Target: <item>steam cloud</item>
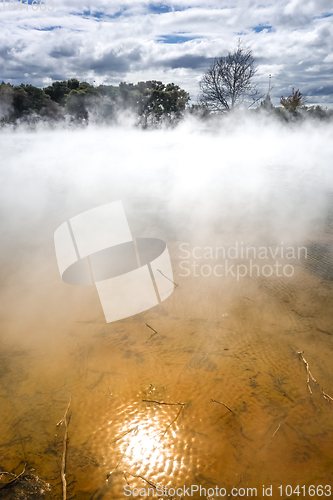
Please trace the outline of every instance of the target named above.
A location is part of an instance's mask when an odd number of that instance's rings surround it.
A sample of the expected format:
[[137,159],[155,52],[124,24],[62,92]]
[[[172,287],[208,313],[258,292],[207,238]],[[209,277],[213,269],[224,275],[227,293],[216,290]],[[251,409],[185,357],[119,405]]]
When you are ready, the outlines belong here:
[[[23,127],[1,131],[1,217],[2,263],[8,286],[13,269],[19,272],[21,263],[31,259],[31,265],[37,269],[43,259],[54,260],[54,280],[57,275],[53,244],[53,231],[65,220],[77,214],[103,204],[118,200],[122,201],[134,236],[160,238],[167,242],[195,241],[201,246],[216,244],[227,245],[237,240],[262,244],[269,242],[279,244],[283,241],[303,244],[309,240],[325,238],[332,210],[333,174],[331,163],[333,152],[333,124],[320,122],[284,125],[261,118],[241,118],[235,115],[207,124],[194,120],[183,121],[177,128],[145,131],[135,129],[130,122],[114,127],[97,127],[92,125],[82,128],[46,129],[41,126],[33,131]],[[26,295],[30,286],[28,281]]]

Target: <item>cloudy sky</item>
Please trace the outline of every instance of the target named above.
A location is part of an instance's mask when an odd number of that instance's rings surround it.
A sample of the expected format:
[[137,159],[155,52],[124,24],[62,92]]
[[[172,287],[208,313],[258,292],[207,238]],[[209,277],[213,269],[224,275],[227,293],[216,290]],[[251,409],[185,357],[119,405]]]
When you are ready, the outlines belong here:
[[251,48],[258,68],[256,79],[260,93],[268,91],[268,74],[272,75],[272,96],[274,104],[278,103],[280,95],[289,95],[292,87],[299,88],[311,103],[333,106],[333,0],[168,0],[164,2],[139,0],[91,0],[89,4],[82,0],[46,0],[46,11],[33,11],[30,0],[27,10],[24,0],[22,10],[18,1],[12,1],[0,4],[0,80],[16,84],[29,83],[42,87],[54,81],[75,77],[93,83],[117,84],[122,81],[135,83],[141,80],[160,80],[165,83],[173,82],[191,93],[192,103],[197,99],[200,78],[215,58],[234,50],[240,36],[244,46]]

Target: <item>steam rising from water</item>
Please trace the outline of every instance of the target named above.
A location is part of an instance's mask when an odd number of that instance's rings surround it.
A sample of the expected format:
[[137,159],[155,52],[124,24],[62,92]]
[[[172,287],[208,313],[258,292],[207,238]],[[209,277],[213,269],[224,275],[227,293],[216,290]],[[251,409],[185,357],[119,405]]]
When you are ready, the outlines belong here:
[[231,244],[238,240],[250,244],[303,243],[310,238],[323,236],[332,208],[333,178],[332,160],[333,154],[333,123],[309,123],[289,126],[262,119],[252,119],[234,115],[227,119],[217,120],[209,125],[195,121],[186,121],[174,130],[143,131],[135,129],[129,124],[112,128],[99,128],[91,126],[80,129],[63,129],[45,130],[41,127],[34,132],[22,127],[14,131],[3,131],[0,137],[2,163],[1,176],[1,236],[5,269],[15,265],[15,257],[36,259],[36,263],[47,247],[49,253],[53,252],[53,232],[63,221],[86,210],[113,201],[122,200],[134,237],[155,237],[168,241],[193,242],[201,246]]
[[[2,261],[5,276],[11,281],[13,271],[31,259],[31,269],[40,270],[42,261],[46,258],[55,265],[52,269],[57,272],[53,243],[53,232],[64,220],[102,204],[118,200],[122,201],[134,237],[154,237],[169,242],[188,242],[201,247],[233,245],[236,241],[251,245],[307,244],[312,241],[327,241],[327,232],[331,226],[333,182],[333,123],[315,122],[302,124],[284,125],[262,118],[253,119],[235,114],[222,120],[217,119],[209,124],[194,120],[184,122],[173,130],[138,131],[128,123],[118,127],[100,128],[92,126],[81,128],[48,129],[38,128],[34,131],[22,127],[15,130],[5,130],[0,134],[2,163],[1,176],[1,221]],[[24,273],[18,276],[22,283],[26,281]],[[34,300],[33,309],[38,310],[38,301]],[[20,299],[26,304],[28,299],[23,295]]]
[[[15,247],[19,247],[25,242],[45,242],[58,224],[69,217],[88,209],[118,199],[122,200],[130,220],[137,224],[138,234],[144,230],[157,236],[156,229],[165,235],[165,225],[169,225],[170,237],[185,237],[205,231],[211,234],[245,229],[255,237],[263,230],[275,235],[278,239],[300,235],[305,236],[309,224],[321,219],[329,208],[333,182],[333,171],[331,167],[333,123],[312,123],[288,126],[270,122],[240,118],[236,116],[208,126],[194,121],[184,123],[174,130],[140,131],[130,127],[106,128],[60,129],[31,132],[22,128],[2,133],[0,137],[2,162],[1,179],[2,237],[13,238]],[[258,214],[265,215],[266,227],[256,227]]]
[[[202,247],[232,245],[237,241],[259,246],[269,245],[321,243],[331,246],[333,198],[333,123],[311,123],[288,126],[257,119],[240,118],[235,115],[210,125],[188,120],[173,130],[139,131],[128,125],[111,128],[86,127],[81,129],[28,130],[23,128],[1,132],[1,265],[2,341],[4,367],[0,380],[5,395],[0,435],[8,436],[8,452],[4,466],[9,470],[23,459],[33,463],[44,479],[58,477],[59,443],[51,441],[55,423],[60,420],[70,393],[73,397],[68,454],[68,474],[74,474],[81,490],[106,492],[117,486],[118,498],[123,498],[123,474],[106,484],[105,476],[114,470],[126,471],[132,480],[143,474],[155,482],[184,484],[197,478],[229,481],[229,486],[236,486],[243,476],[250,487],[269,477],[288,485],[304,479],[312,469],[315,476],[329,481],[325,468],[331,452],[332,425],[320,393],[308,398],[304,365],[298,370],[297,351],[305,349],[312,370],[326,391],[332,395],[331,344],[331,283],[322,282],[299,267],[292,280],[248,279],[240,285],[231,280],[179,278],[179,244],[185,242]],[[166,303],[133,318],[106,325],[97,297],[83,287],[72,287],[61,282],[54,253],[53,232],[63,222],[85,210],[121,199],[134,237],[155,237],[167,242],[179,286]],[[184,403],[184,412],[178,417],[175,408],[142,403],[142,398]],[[232,414],[210,399],[224,400],[234,410]],[[145,325],[151,322],[158,334],[148,341],[152,333]],[[308,459],[313,466],[303,467]]]

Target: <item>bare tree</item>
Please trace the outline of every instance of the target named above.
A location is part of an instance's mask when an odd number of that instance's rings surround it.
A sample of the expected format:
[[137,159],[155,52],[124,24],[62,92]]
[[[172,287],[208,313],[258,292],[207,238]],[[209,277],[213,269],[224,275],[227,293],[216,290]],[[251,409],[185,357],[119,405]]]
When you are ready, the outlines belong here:
[[252,97],[252,105],[259,99],[255,84],[251,82],[257,70],[254,65],[254,60],[251,49],[244,49],[239,41],[237,49],[234,53],[230,53],[225,57],[216,58],[201,80],[200,85],[201,92],[200,101],[208,106],[208,108],[214,111],[229,111],[244,101],[245,97]]

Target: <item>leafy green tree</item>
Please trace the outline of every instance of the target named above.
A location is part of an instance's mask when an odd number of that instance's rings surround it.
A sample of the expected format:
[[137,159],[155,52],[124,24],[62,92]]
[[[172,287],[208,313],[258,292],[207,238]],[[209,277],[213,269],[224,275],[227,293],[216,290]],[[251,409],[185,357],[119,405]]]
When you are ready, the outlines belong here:
[[67,95],[70,91],[78,88],[80,84],[78,80],[74,78],[66,81],[58,81],[54,82],[48,87],[44,88],[44,92],[49,95],[52,100],[63,106],[65,105],[65,100]]
[[76,119],[81,120],[88,120],[88,113],[89,103],[91,100],[92,96],[97,94],[97,90],[91,85],[87,82],[81,82],[77,88],[72,90],[67,94],[66,99],[66,108],[69,113]]
[[13,98],[12,102],[13,108],[13,112],[15,119],[21,118],[25,115],[29,114],[31,111],[31,103],[27,94],[22,86],[15,86],[13,89]]
[[141,91],[142,95],[139,105],[139,115],[144,119],[144,125],[147,125],[148,121],[157,122],[163,117],[169,120],[178,119],[181,117],[189,100],[189,94],[178,86],[173,83],[170,83],[166,85],[159,81],[148,81],[146,82],[139,82],[138,86]]
[[64,105],[65,97],[69,92],[70,91],[67,85],[67,81],[56,81],[58,82],[54,82],[49,86],[44,88],[44,92],[48,95],[49,95],[52,100],[60,104],[60,105]]
[[13,111],[12,105],[14,92],[11,84],[3,82],[0,85],[0,123],[4,123],[10,121],[12,117]]
[[184,110],[189,99],[189,94],[178,86],[172,83],[166,85],[159,81],[142,81],[136,84],[121,82],[118,87],[105,85],[97,87],[95,97],[89,104],[93,110],[98,112],[103,119],[109,118],[114,119],[118,113],[126,110],[138,115],[143,126],[159,122],[162,118],[170,121],[180,118]]
[[89,116],[97,121],[106,122],[117,119],[117,113],[127,110],[138,115],[140,123],[145,126],[158,123],[162,119],[170,122],[177,121],[182,115],[189,100],[189,94],[174,83],[165,84],[159,81],[140,82],[136,84],[123,82],[119,86],[105,85],[95,87],[87,82],[80,82],[74,78],[66,81],[58,81],[43,89],[24,84],[14,87],[3,82],[0,86],[0,120],[4,121],[9,120],[14,121],[30,115],[38,115],[55,119],[63,118],[65,112],[75,120],[88,120]]
[[35,86],[22,84],[18,86],[13,86],[3,82],[0,86],[0,102],[2,110],[2,121],[14,121],[28,116],[34,114],[39,114],[47,109],[50,103],[50,97],[45,94],[43,90]]
[[22,84],[19,86],[13,88],[16,90],[25,92],[26,96],[21,101],[22,104],[24,101],[24,111],[22,112],[29,113],[33,113],[31,112],[39,113],[46,104],[46,102],[51,98],[43,91],[44,90],[29,84],[26,85]]

